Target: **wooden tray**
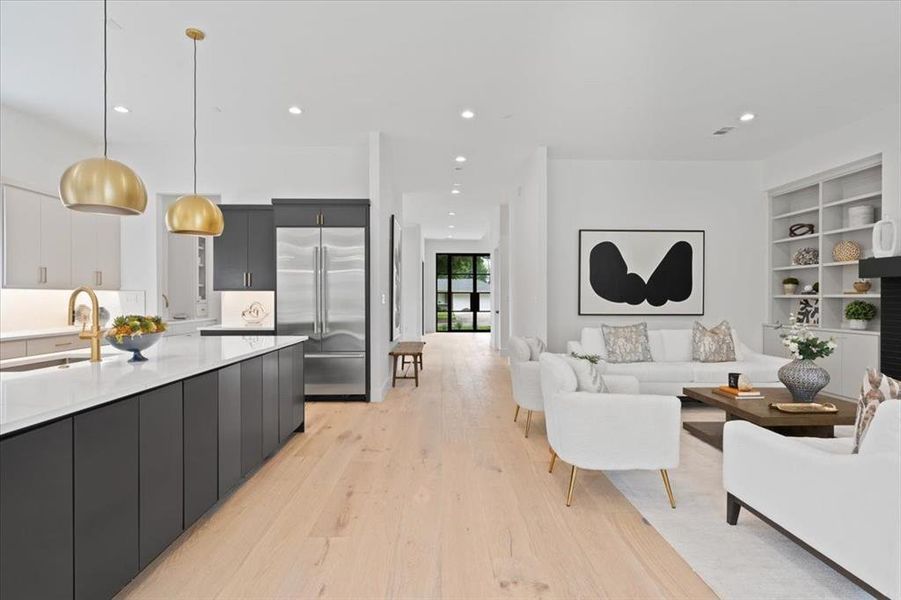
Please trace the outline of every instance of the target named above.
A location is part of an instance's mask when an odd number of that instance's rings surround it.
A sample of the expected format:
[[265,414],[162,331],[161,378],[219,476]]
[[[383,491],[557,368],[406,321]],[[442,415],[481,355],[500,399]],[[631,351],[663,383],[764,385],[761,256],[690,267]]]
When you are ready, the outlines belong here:
[[834,404],[830,403],[771,403],[769,406],[782,412],[799,414],[800,413],[834,413],[838,412],[838,408]]

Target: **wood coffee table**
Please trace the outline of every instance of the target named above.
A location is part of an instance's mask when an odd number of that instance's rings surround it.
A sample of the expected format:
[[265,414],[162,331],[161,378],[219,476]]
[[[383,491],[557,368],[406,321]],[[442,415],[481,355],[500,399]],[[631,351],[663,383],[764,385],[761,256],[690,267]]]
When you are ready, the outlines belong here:
[[[821,437],[825,438],[834,437],[834,425],[851,425],[855,424],[857,404],[822,394],[817,396],[815,400],[821,403],[831,402],[838,408],[838,412],[830,414],[799,414],[785,413],[769,407],[769,403],[779,403],[792,402],[790,394],[786,388],[759,388],[765,399],[734,399],[723,396],[714,392],[714,388],[683,388],[683,395],[687,397],[723,410],[726,414],[726,421],[735,420],[744,420],[786,436]],[[723,422],[684,422],[683,426],[688,432],[705,442],[721,450],[723,441]]]

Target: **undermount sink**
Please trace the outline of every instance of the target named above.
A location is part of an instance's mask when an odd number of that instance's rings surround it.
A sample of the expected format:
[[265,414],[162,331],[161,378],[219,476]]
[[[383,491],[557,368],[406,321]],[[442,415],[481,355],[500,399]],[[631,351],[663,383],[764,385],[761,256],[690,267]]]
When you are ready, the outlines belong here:
[[62,357],[64,358],[53,359],[27,363],[11,365],[0,368],[0,372],[23,372],[54,367],[61,368],[67,368],[69,365],[89,360],[89,357]]

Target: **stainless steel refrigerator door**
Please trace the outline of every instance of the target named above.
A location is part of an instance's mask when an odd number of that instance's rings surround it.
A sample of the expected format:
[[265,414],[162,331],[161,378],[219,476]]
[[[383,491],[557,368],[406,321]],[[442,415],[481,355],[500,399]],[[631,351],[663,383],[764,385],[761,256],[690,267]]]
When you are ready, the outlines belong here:
[[321,232],[320,228],[287,228],[281,227],[276,229],[277,261],[276,290],[276,305],[277,333],[281,335],[306,335],[310,338],[307,344],[308,351],[315,352],[320,350],[321,315],[320,262],[321,248],[320,244]]
[[322,352],[361,352],[366,350],[366,253],[365,228],[323,228],[321,251],[321,328]]
[[305,388],[305,395],[310,396],[358,396],[366,394],[366,353],[309,353],[304,356]]

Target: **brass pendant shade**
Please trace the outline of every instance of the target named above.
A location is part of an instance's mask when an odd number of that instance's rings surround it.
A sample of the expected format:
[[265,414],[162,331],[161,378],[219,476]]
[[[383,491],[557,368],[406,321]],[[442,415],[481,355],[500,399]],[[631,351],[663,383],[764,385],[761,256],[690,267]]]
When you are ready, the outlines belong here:
[[59,194],[64,207],[77,211],[125,216],[143,214],[147,204],[147,192],[142,180],[132,169],[120,162],[107,158],[107,23],[107,6],[104,0],[103,51],[104,86],[103,90],[104,106],[103,132],[104,142],[104,157],[84,159],[68,167],[60,179]]
[[103,157],[84,159],[72,165],[65,171],[60,181],[59,190],[61,200],[65,207],[76,211],[128,216],[143,214],[147,204],[147,194],[144,184],[138,175],[123,163]]
[[193,148],[194,154],[193,194],[182,196],[167,208],[166,223],[168,231],[175,234],[202,236],[219,236],[224,230],[224,217],[219,207],[209,199],[196,193],[197,171],[197,127],[196,94],[197,64],[196,44],[205,38],[204,32],[195,28],[188,28],[184,34],[193,41],[194,53],[194,102],[193,106],[194,142]]

